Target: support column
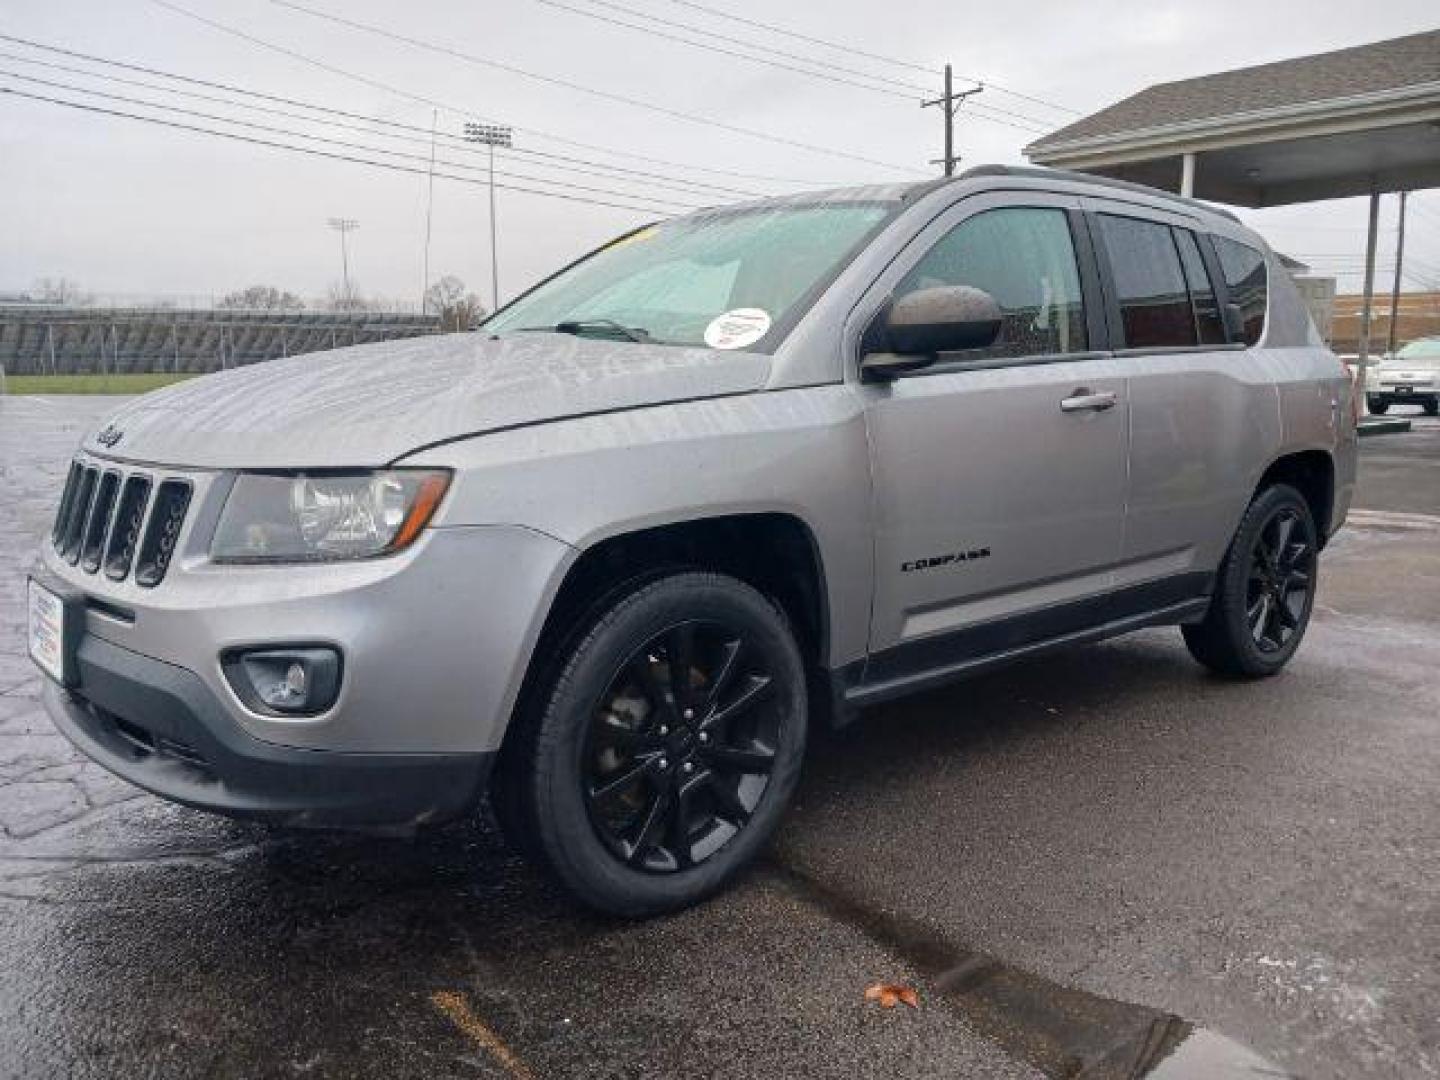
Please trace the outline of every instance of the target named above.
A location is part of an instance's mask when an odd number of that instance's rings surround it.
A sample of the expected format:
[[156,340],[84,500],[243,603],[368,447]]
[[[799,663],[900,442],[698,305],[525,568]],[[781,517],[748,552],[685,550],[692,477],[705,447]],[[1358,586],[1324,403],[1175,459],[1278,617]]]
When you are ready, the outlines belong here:
[[1363,301],[1358,349],[1357,376],[1358,392],[1364,395],[1367,385],[1374,288],[1374,276],[1378,229],[1379,191],[1372,191],[1370,197],[1363,293]]
[[1182,167],[1180,193],[1183,197],[1193,197],[1195,176],[1196,155],[1193,151],[1182,154]]
[[1391,290],[1388,334],[1387,355],[1393,356],[1397,346],[1397,328],[1404,261],[1406,212],[1408,192],[1402,191],[1399,195],[1398,231],[1392,291]]

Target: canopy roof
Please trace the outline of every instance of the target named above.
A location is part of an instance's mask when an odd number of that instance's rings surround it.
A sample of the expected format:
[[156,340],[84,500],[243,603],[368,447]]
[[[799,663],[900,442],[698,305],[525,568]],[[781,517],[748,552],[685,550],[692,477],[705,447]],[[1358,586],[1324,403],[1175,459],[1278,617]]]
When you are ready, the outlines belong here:
[[1210,200],[1255,207],[1440,185],[1440,30],[1154,86],[1039,139],[1024,150],[1036,164],[1080,170],[1180,191],[1185,157],[1194,154],[1193,196]]

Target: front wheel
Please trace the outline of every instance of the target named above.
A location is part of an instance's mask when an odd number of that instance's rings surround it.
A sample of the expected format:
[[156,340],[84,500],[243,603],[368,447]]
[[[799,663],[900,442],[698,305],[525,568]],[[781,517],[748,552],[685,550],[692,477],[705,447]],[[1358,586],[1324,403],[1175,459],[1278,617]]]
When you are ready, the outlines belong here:
[[685,907],[717,891],[754,857],[775,829],[798,781],[806,736],[806,688],[801,656],[783,613],[751,586],[715,573],[679,572],[634,587],[608,602],[579,636],[552,682],[540,692],[530,724],[516,734],[524,745],[507,763],[520,774],[508,777],[524,806],[511,820],[532,831],[525,845],[582,903],[612,914],[636,918]]
[[1433,417],[1440,414],[1440,398],[1430,398],[1424,402],[1423,406],[1425,415]]
[[1378,415],[1383,415],[1387,413],[1391,404],[1389,400],[1382,397],[1372,395],[1367,397],[1366,401],[1368,410],[1371,414]]
[[1209,610],[1201,623],[1181,627],[1190,654],[1209,669],[1230,677],[1255,678],[1274,674],[1291,658],[1304,635],[1312,611],[1318,568],[1318,536],[1309,506],[1299,491],[1287,485],[1274,485],[1257,495],[1244,515],[1219,570]]

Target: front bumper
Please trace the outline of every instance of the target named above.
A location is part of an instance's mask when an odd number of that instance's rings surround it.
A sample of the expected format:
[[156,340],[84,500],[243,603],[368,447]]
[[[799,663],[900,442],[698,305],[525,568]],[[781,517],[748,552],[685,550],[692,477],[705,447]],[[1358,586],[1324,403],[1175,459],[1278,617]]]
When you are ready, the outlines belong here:
[[255,739],[244,730],[199,677],[184,668],[135,653],[92,635],[85,635],[76,650],[77,685],[69,690],[50,682],[44,692],[45,705],[56,726],[82,752],[123,779],[171,801],[232,816],[259,819],[287,825],[336,826],[414,825],[454,818],[468,812],[484,791],[494,753],[397,754],[351,753],[280,746]]

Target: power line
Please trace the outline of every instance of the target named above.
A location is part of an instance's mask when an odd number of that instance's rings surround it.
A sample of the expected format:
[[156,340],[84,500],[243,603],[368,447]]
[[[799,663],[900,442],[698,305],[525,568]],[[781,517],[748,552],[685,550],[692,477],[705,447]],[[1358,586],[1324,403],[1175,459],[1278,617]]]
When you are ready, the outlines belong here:
[[[629,22],[577,7],[559,0],[537,0],[537,2],[609,24],[623,26],[697,48],[827,80],[910,100],[918,93],[923,95],[933,91],[929,88],[847,68],[837,69],[846,74],[874,80],[905,91],[857,82],[826,72],[796,67],[791,64],[728,49],[705,42],[698,42],[661,30]],[[669,20],[605,0],[589,0],[593,6],[650,20],[662,26],[668,26],[694,33],[710,33],[690,24]],[[713,38],[802,63],[812,64],[817,62],[802,55],[758,45],[738,39],[711,33]]]
[[[203,127],[55,98],[0,85],[0,94],[29,99],[83,111],[133,120],[159,126],[223,138],[235,141],[398,172],[426,176],[430,175],[429,170],[324,151],[310,147],[297,146]],[[573,202],[610,207],[646,214],[669,212],[653,207],[614,202],[509,184],[496,183],[498,189],[542,196]],[[483,187],[486,181],[436,171],[436,177]]]
[[[726,20],[739,23],[794,39],[800,40],[890,64],[935,75],[939,73],[938,67],[890,57],[745,17],[690,0],[669,0],[669,2]],[[1016,91],[991,80],[969,75],[959,75],[968,82],[982,83],[1000,93],[1076,116],[1082,115],[1079,110]]]
[[[934,93],[932,89],[850,69],[839,69],[849,74],[881,81],[905,88],[905,92],[859,82],[826,72],[805,68],[759,56],[738,52],[713,44],[695,41],[651,27],[574,6],[562,0],[536,0],[541,4],[595,20],[607,25],[623,27],[700,49],[738,58],[827,81],[846,85],[901,99],[913,101],[916,94],[924,95]],[[1044,134],[1052,129],[1047,122],[997,107],[985,105],[979,107],[982,111],[974,113],[978,118],[1033,134]],[[680,27],[695,33],[704,34],[709,32],[691,25],[667,20],[606,0],[588,0],[592,5],[653,20],[664,25]],[[780,56],[808,63],[824,63],[809,58],[732,38],[722,36],[721,40],[730,41],[752,49],[763,49]],[[1011,123],[998,117],[1010,117],[1025,124]]]
[[740,16],[732,12],[720,10],[688,0],[669,0],[673,3],[724,19],[788,37],[893,65],[899,67],[924,72],[933,76],[940,73],[935,66],[899,59],[841,44]]
[[[393,84],[342,68],[301,52],[259,37],[238,28],[164,0],[150,0],[175,14],[201,23],[217,31],[339,77],[421,104],[461,116],[488,122],[495,121],[469,109],[401,88]],[[811,187],[834,186],[826,182],[738,171],[656,157],[568,138],[536,128],[513,125],[516,130],[547,141],[654,164],[743,179],[769,181]],[[9,40],[26,42],[22,39],[0,36]],[[69,53],[80,57],[85,54]]]
[[[0,70],[0,75],[70,92],[77,92],[114,101],[177,113],[185,116],[247,128],[251,130],[377,154],[408,160],[428,161],[428,156],[311,134],[146,100]],[[683,203],[671,199],[651,198],[635,193],[552,179],[546,177],[514,172],[497,172],[498,176],[593,193],[647,201],[658,205],[671,204],[667,212],[673,212],[677,208],[685,210],[702,209],[700,205]],[[436,164],[466,170],[485,171],[482,166],[436,158]]]
[[[429,145],[429,129],[383,118],[364,115],[221,84],[80,54],[85,59],[176,80],[270,101],[278,101],[308,110],[414,133],[407,135],[375,130],[356,124],[307,116],[286,110],[220,97],[19,55],[0,50],[0,58],[100,80],[229,106],[300,121],[360,132],[373,136]],[[661,186],[674,188],[688,195],[710,196],[714,193],[747,197],[763,197],[761,193],[593,161],[522,148],[509,148],[512,154],[562,161],[567,171],[623,182],[637,182],[610,173],[630,174]],[[451,144],[451,148],[468,153],[479,153],[462,139],[442,132],[437,135]],[[36,44],[36,48],[52,48]]]
[[[270,0],[273,4],[332,23],[477,65],[503,71],[535,81],[656,113],[711,129],[718,129],[810,152],[859,162],[896,171],[918,173],[918,171],[836,148],[817,145],[695,114],[549,75],[530,71],[504,62],[478,56],[441,44],[411,37],[398,32],[307,7],[292,0]],[[169,0],[150,0],[166,8],[181,10]]]

